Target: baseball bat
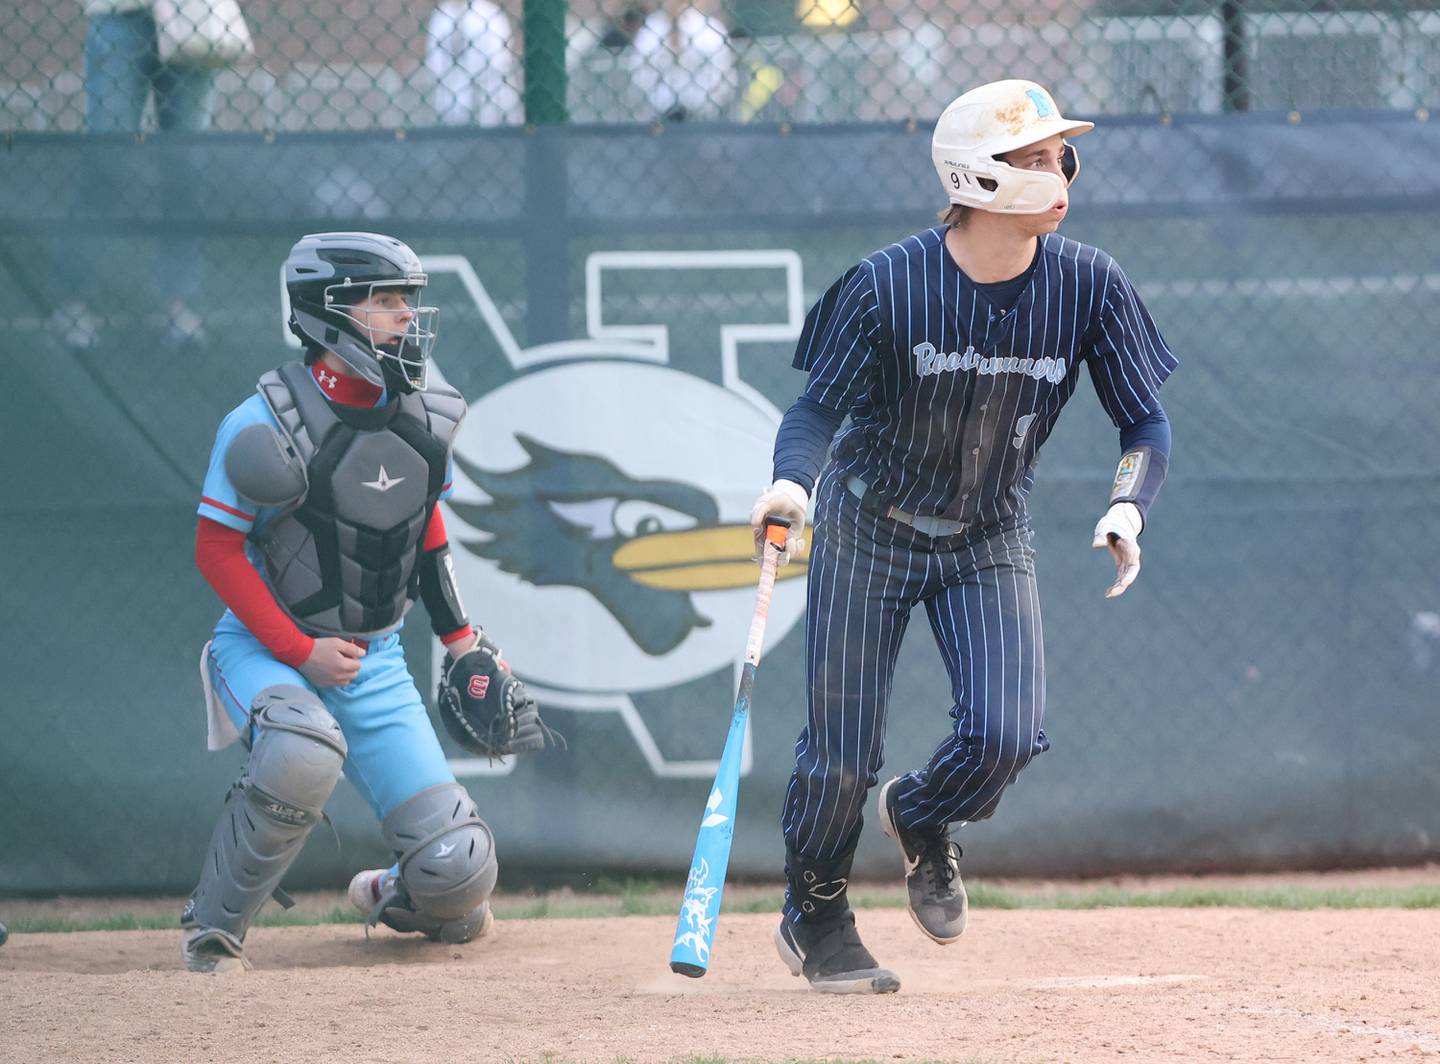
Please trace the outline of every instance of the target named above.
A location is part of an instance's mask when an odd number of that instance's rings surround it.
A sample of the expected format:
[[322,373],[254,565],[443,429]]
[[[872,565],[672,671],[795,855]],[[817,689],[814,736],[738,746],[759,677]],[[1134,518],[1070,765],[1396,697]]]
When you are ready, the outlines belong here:
[[740,768],[752,692],[759,661],[777,569],[778,551],[783,550],[790,523],[782,518],[766,518],[761,571],[737,697],[727,739],[699,829],[683,898],[670,960],[671,971],[694,978],[702,977],[707,971],[722,899],[733,834],[740,777]]

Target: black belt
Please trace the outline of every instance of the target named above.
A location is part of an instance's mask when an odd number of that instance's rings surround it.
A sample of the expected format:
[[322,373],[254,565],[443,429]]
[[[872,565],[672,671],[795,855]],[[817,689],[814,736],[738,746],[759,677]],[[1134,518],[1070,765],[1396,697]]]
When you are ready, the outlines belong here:
[[942,537],[956,535],[971,527],[971,522],[937,517],[929,517],[910,514],[875,498],[864,481],[856,475],[848,475],[845,482],[848,490],[864,504],[868,502],[863,508],[882,517],[902,523],[930,537]]
[[349,642],[363,650],[368,651],[371,645],[372,640],[360,637],[347,637],[310,631],[302,628],[302,632],[313,639],[330,638],[339,638],[345,641]]

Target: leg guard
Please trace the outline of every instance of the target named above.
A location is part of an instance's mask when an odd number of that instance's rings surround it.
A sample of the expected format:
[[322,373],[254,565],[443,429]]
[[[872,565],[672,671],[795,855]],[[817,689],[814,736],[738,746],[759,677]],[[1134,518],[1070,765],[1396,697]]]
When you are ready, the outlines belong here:
[[822,861],[803,856],[787,848],[785,869],[787,880],[786,915],[794,919],[815,922],[822,922],[837,918],[849,911],[848,896],[848,881],[854,854],[853,849],[831,859]]
[[384,887],[373,917],[398,931],[420,931],[435,941],[466,942],[483,931],[488,914],[488,898],[494,888],[498,872],[493,836],[464,787],[455,782],[428,787],[392,811],[381,824],[385,842],[399,855],[399,876]]
[[182,913],[182,926],[220,929],[241,942],[254,917],[301,849],[338,780],[348,748],[339,727],[315,694],[301,687],[278,685],[264,689],[252,704],[252,718],[260,729],[244,772],[228,794],[223,814],[213,833],[199,882]]

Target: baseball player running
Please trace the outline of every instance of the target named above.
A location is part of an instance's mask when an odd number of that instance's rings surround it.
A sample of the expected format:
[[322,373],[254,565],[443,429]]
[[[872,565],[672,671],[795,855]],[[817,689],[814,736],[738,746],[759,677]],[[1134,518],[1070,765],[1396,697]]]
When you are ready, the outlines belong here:
[[397,239],[369,233],[325,233],[300,239],[284,263],[292,329],[305,345],[305,358],[262,375],[255,393],[220,423],[198,510],[196,563],[227,607],[202,655],[211,750],[241,739],[250,751],[246,768],[230,790],[182,918],[182,962],[193,972],[249,967],[242,948],[248,927],[301,849],[343,771],[375,812],[396,865],[356,875],[349,895],[376,922],[455,945],[484,935],[492,920],[487,900],[498,876],[493,835],[450,770],[403,656],[398,628],[417,595],[447,651],[440,696],[446,726],[465,746],[494,754],[541,746],[539,714],[490,641],[467,621],[454,581],[439,502],[450,489],[450,453],[467,404],[453,389],[427,377],[437,308],[418,305],[427,279],[417,255]]
[[[1117,570],[1106,596],[1122,595],[1140,572],[1139,535],[1167,470],[1170,432],[1157,392],[1177,363],[1123,271],[1106,253],[1057,235],[1080,162],[1068,139],[1092,130],[1092,123],[1066,119],[1044,87],[1011,79],[977,88],[950,103],[934,128],[933,160],[950,203],[939,225],[872,253],[834,282],[808,314],[793,363],[810,377],[777,431],[773,483],[753,507],[754,525],[775,514],[791,520],[796,550],[813,492],[815,511],[806,624],[808,720],[796,743],[796,765],[782,811],[788,890],[775,944],[787,965],[819,991],[879,994],[899,990],[898,977],[878,964],[859,938],[845,892],[867,792],[877,782],[896,657],[913,608],[923,605],[950,679],[952,725],[924,767],[888,781],[878,792],[879,823],[903,854],[910,914],[935,943],[953,943],[965,927],[967,902],[949,826],[988,818],[1023,766],[1050,745],[1042,728],[1044,681],[1041,621],[1027,505],[1037,454],[1086,369],[1104,408],[1119,430],[1122,459],[1092,546],[1109,549]],[[827,465],[825,452],[847,415]]]

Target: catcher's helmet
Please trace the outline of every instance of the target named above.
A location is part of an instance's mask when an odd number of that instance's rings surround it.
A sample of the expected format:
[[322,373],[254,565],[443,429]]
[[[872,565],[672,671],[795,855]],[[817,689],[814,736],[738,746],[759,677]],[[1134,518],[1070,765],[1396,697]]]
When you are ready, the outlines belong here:
[[[285,263],[285,281],[290,304],[289,328],[307,345],[334,352],[365,380],[399,394],[425,388],[428,359],[436,338],[435,323],[439,308],[417,305],[428,278],[417,255],[405,243],[388,236],[359,232],[332,232],[305,236],[293,246]],[[365,315],[349,309],[384,288],[401,291],[410,305],[412,316],[402,335],[372,328]]]
[[1050,172],[1021,169],[997,160],[998,156],[1059,134],[1077,136],[1094,128],[1093,122],[1064,119],[1049,92],[1034,82],[1014,79],[995,82],[970,90],[951,102],[938,120],[932,139],[932,159],[951,203],[1000,213],[1038,214],[1052,208],[1079,171],[1079,158],[1073,146],[1066,144],[1061,159],[1065,180]]

